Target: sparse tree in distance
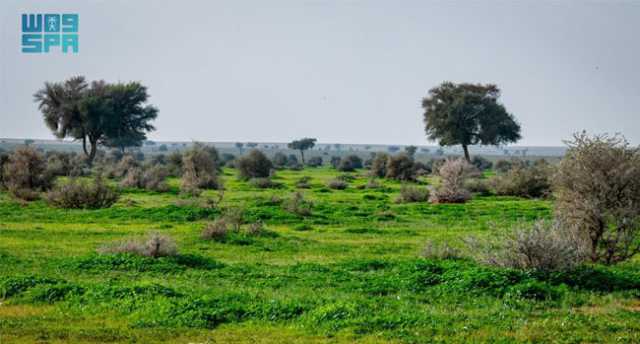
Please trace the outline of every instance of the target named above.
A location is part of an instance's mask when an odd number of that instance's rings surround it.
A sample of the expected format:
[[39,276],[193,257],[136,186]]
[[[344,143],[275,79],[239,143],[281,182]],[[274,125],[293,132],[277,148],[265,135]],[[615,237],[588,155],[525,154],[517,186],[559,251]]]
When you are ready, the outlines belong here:
[[235,146],[239,151],[239,154],[242,154],[244,145],[244,144],[245,143],[237,142],[236,141]]
[[426,134],[429,140],[437,140],[441,146],[462,145],[465,158],[470,163],[468,146],[477,144],[488,145],[498,145],[515,142],[520,139],[520,126],[516,121],[513,115],[507,112],[506,108],[498,102],[500,91],[496,85],[490,84],[485,85],[477,84],[444,82],[437,87],[431,89],[428,96],[422,100],[422,106],[424,110],[424,120]]
[[318,139],[312,138],[303,138],[301,139],[292,141],[292,142],[288,144],[288,148],[290,149],[299,150],[301,155],[301,160],[303,165],[305,164],[304,155],[304,151],[310,149],[314,147],[317,140]]

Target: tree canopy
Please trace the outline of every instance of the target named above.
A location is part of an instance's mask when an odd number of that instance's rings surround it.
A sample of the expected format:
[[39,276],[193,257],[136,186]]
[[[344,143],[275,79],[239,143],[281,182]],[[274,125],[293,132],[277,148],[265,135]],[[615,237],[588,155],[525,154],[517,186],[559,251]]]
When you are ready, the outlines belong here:
[[84,151],[90,163],[94,160],[98,145],[118,148],[122,150],[127,147],[140,146],[146,139],[146,133],[156,129],[149,123],[157,117],[158,109],[151,105],[146,104],[149,96],[146,87],[137,82],[109,84],[102,80],[89,83],[81,75],[62,82],[47,82],[44,87],[35,93],[34,99],[43,115],[45,123],[57,138],[69,138],[82,141]]
[[500,145],[506,143],[515,142],[520,139],[520,126],[515,119],[498,100],[501,92],[496,85],[490,84],[485,85],[479,84],[445,82],[437,87],[431,89],[427,97],[423,98],[422,103],[424,114],[425,131],[429,140],[437,140],[441,146],[462,145],[466,160],[470,161],[468,146],[477,144],[488,145]]
[[305,163],[304,158],[304,151],[310,149],[314,147],[317,140],[318,139],[312,138],[303,138],[301,139],[292,141],[292,142],[288,144],[288,148],[300,151],[301,155],[302,164],[304,164]]

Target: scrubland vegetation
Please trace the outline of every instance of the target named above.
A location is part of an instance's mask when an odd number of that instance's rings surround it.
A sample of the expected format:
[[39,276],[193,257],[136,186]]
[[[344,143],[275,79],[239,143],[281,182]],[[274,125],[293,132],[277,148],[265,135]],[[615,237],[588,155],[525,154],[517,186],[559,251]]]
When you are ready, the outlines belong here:
[[[149,156],[124,148],[139,145],[158,110],[146,103],[146,88],[136,83],[111,85],[99,82],[88,85],[82,77],[48,85],[35,96],[54,135],[84,141],[84,155],[40,151],[28,145],[0,155],[0,343],[11,342],[252,342],[547,343],[640,343],[640,152],[619,136],[576,134],[559,164],[540,159],[491,160],[469,154],[468,146],[477,143],[498,145],[518,140],[520,129],[514,117],[497,101],[500,91],[494,85],[444,84],[431,90],[423,102],[426,134],[444,145],[462,144],[464,156],[433,157],[418,162],[416,146],[389,148],[389,153],[373,152],[365,159],[354,152],[333,156],[312,153],[316,140],[310,137],[292,141],[288,146],[301,156],[279,152],[269,156],[252,143],[235,143],[237,154],[221,153],[213,146],[196,142],[181,150]],[[116,129],[87,131],[96,124],[76,116],[100,104],[111,116],[124,115],[110,97],[132,96],[138,126],[124,136]],[[98,145],[115,148],[107,153],[98,149]]]
[[[636,194],[630,190],[615,202],[609,192],[636,186],[637,151],[618,141],[580,136],[559,166],[541,162],[510,161],[508,169],[479,171],[477,165],[453,158],[435,164],[431,174],[419,175],[409,154],[376,154],[369,169],[332,167],[281,168],[257,151],[246,151],[233,168],[225,167],[214,147],[199,144],[172,159],[149,158],[141,162],[126,154],[113,164],[108,155],[96,158],[93,168],[84,174],[49,177],[56,164],[48,164],[44,154],[26,146],[3,157],[3,190],[0,194],[0,330],[3,342],[63,341],[74,342],[215,342],[442,342],[637,342],[640,338],[639,304],[640,274],[635,256],[638,248],[637,227],[618,219],[638,220]],[[594,170],[577,181],[566,176],[575,168]],[[599,170],[597,166],[618,166],[628,173],[616,174],[615,169]],[[598,211],[588,206],[600,201]]]

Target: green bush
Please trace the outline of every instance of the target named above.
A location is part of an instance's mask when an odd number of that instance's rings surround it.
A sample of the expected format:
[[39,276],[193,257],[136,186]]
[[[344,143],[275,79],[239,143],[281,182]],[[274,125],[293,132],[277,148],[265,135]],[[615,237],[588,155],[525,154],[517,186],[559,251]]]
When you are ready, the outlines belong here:
[[250,152],[236,160],[235,166],[238,170],[240,178],[246,180],[253,178],[265,178],[269,177],[273,166],[270,160],[260,151],[256,149],[250,150]]

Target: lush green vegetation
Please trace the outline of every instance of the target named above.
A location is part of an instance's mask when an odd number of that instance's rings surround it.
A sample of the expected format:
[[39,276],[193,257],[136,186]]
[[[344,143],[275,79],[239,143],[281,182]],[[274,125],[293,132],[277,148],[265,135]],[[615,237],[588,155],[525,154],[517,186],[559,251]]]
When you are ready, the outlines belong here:
[[[368,188],[364,172],[356,172],[345,190],[328,189],[327,183],[342,175],[333,169],[323,168],[279,172],[273,179],[280,187],[264,189],[235,177],[235,170],[224,169],[224,199],[215,207],[201,198],[219,199],[218,190],[206,190],[198,199],[180,195],[177,178],[169,180],[169,192],[152,192],[126,188],[114,207],[94,210],[68,210],[49,207],[45,201],[19,202],[0,192],[0,343],[11,342],[290,342],[399,342],[416,343],[607,342],[636,343],[640,341],[640,273],[637,260],[612,267],[586,266],[571,272],[545,274],[487,267],[468,260],[429,260],[420,257],[426,241],[447,242],[464,250],[461,239],[469,235],[491,236],[520,224],[551,216],[552,201],[477,195],[466,204],[395,203],[403,183],[379,179],[379,188]],[[178,244],[179,256],[154,259],[128,255],[98,255],[95,249],[105,244],[142,236],[151,231],[172,236]],[[232,235],[225,240],[204,240],[199,236],[206,223],[215,220],[225,209],[243,207],[246,222],[264,221],[269,236]],[[313,204],[309,215],[293,214],[286,205],[298,190]],[[310,176],[307,189],[295,187],[302,176]],[[437,183],[430,179],[420,179],[419,184]]]

